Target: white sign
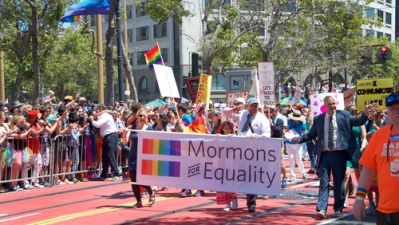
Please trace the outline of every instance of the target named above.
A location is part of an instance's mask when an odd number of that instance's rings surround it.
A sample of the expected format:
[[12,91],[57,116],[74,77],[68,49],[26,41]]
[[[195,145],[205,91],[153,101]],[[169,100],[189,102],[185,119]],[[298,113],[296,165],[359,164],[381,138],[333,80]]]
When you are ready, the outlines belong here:
[[137,183],[145,185],[164,186],[195,189],[245,193],[254,194],[277,195],[281,194],[281,140],[263,137],[255,138],[236,136],[223,136],[188,134],[157,132],[138,132],[138,139],[137,162]]
[[154,64],[154,69],[156,76],[156,77],[160,91],[161,96],[164,97],[169,97],[180,98],[179,92],[176,83],[172,68],[167,66],[156,64]]
[[336,103],[336,106],[338,110],[344,110],[345,105],[344,104],[344,97],[342,93],[323,93],[319,94],[315,94],[311,96],[311,108],[314,116],[321,114],[327,111],[324,105],[324,98],[327,96],[331,96],[335,99]]
[[266,106],[270,106],[275,104],[275,96],[274,75],[274,66],[272,62],[262,62],[258,64],[259,81],[260,91],[260,100],[261,104]]

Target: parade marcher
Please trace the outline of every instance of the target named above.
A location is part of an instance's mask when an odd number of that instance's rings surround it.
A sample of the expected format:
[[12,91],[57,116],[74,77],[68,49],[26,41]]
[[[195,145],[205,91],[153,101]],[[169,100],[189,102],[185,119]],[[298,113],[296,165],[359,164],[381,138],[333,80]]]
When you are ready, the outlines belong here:
[[245,99],[241,97],[239,97],[233,101],[234,107],[230,108],[231,107],[227,107],[222,110],[222,116],[226,117],[222,120],[230,120],[234,122],[235,124],[235,129],[237,130],[240,123],[241,116],[245,109]]
[[377,209],[377,225],[399,225],[399,204],[397,192],[399,185],[399,92],[396,92],[386,97],[387,115],[391,123],[376,131],[365,150],[360,160],[360,164],[363,166],[360,177],[359,183],[356,194],[356,201],[353,210],[353,214],[356,219],[359,220],[363,219],[365,214],[365,207],[364,200],[367,194],[367,190],[371,187],[376,176],[378,177],[379,201]]
[[[102,104],[97,105],[101,113],[95,115],[91,117],[92,119],[91,123],[95,127],[100,129],[100,134],[103,139],[102,156],[102,171],[101,175],[97,180],[103,180],[107,179],[109,166],[111,167],[112,177],[113,175],[113,181],[119,181],[120,174],[115,156],[116,154],[118,139],[118,131],[113,118],[111,114],[106,111],[106,106]],[[98,117],[98,120],[94,120],[93,121],[94,117]]]
[[[301,157],[301,153],[303,150],[303,144],[299,144],[295,142],[291,141],[287,141],[286,145],[288,154],[290,170],[291,178],[291,183],[296,183],[295,164],[297,164],[301,174],[302,174],[304,180],[308,179],[307,178],[307,174],[305,172],[303,163]],[[307,133],[306,128],[304,122],[303,122],[305,118],[302,116],[300,111],[298,110],[293,110],[293,111],[290,115],[289,113],[288,129],[288,133],[289,133],[296,136],[302,136]]]
[[[256,98],[252,97],[247,100],[247,110],[244,111],[241,116],[239,126],[239,135],[244,136],[255,138],[260,136],[267,137],[271,137],[271,128],[269,120],[265,116],[265,115],[259,112],[258,109],[259,102]],[[256,200],[257,196],[252,194],[247,194],[247,204],[249,212],[255,212],[256,208]]]
[[359,118],[351,116],[346,110],[336,110],[336,100],[331,96],[326,96],[324,99],[324,105],[326,108],[326,112],[315,117],[313,124],[308,134],[298,137],[293,138],[293,141],[302,143],[316,139],[316,145],[318,150],[317,155],[317,164],[316,166],[320,180],[319,191],[319,195],[316,208],[317,212],[317,216],[321,219],[327,218],[326,214],[328,205],[329,181],[331,170],[333,175],[334,193],[334,209],[336,217],[343,217],[342,209],[344,208],[345,195],[344,197],[343,184],[345,176],[346,162],[350,157],[354,157],[353,149],[348,148],[350,142],[354,139],[351,127],[363,125],[368,119],[369,109],[364,112]]
[[[131,136],[131,149],[129,153],[129,171],[132,184],[132,190],[136,199],[136,203],[134,206],[135,208],[139,208],[143,207],[141,199],[140,188],[141,186],[150,194],[149,204],[152,205],[155,203],[155,191],[152,190],[150,186],[144,186],[135,184],[137,175],[137,159],[138,137],[137,132],[132,131]],[[135,121],[135,130],[153,130],[151,126],[148,123],[148,115],[144,109],[140,109],[137,113],[137,117]]]

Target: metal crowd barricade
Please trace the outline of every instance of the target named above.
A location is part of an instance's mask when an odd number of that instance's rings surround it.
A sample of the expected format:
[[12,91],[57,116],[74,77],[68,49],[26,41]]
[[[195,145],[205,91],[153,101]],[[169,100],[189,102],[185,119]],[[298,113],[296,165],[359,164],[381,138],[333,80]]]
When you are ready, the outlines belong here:
[[[88,175],[94,173],[100,174],[101,170],[101,141],[98,141],[98,135],[93,139],[93,134],[89,135],[79,135],[79,143],[73,142],[71,135],[58,135],[54,137],[45,136],[35,137],[31,137],[23,139],[8,138],[4,143],[0,152],[0,186],[7,183],[10,183],[9,187],[14,187],[19,181],[37,182],[45,180],[51,185],[57,184],[58,180],[63,180],[65,177],[70,179],[79,176],[80,179],[89,179],[94,178]],[[126,156],[122,157],[120,149],[116,154],[119,170],[126,164]]]
[[38,137],[31,137],[20,139],[12,137],[8,137],[1,147],[0,156],[0,184],[11,183],[9,187],[15,186],[18,181],[30,181],[36,183],[41,179],[50,178],[50,173],[48,169],[42,169],[47,167],[50,160],[51,150],[51,143],[47,136],[40,136]]

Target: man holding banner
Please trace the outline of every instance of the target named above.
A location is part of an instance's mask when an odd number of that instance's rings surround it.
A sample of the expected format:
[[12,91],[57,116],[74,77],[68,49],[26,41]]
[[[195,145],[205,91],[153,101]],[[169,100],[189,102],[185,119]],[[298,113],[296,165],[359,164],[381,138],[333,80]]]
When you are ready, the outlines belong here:
[[[240,119],[239,130],[239,134],[242,136],[250,136],[255,138],[260,136],[267,137],[271,137],[271,130],[270,121],[266,118],[264,114],[260,113],[258,110],[259,101],[256,98],[252,97],[248,99],[247,108],[242,114]],[[257,195],[247,194],[247,204],[249,212],[255,212],[256,208],[256,201]]]

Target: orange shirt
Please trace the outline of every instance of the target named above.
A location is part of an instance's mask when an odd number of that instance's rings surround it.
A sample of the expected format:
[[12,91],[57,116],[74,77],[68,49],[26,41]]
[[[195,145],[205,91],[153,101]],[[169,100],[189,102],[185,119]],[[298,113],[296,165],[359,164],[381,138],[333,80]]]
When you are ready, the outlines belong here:
[[[377,211],[385,213],[390,213],[399,212],[399,197],[398,193],[399,181],[399,132],[393,129],[391,130],[392,125],[387,125],[376,132],[371,139],[361,157],[360,162],[363,166],[377,171],[378,183],[380,197]],[[387,155],[387,147],[389,138],[390,138],[389,157],[389,162]]]

